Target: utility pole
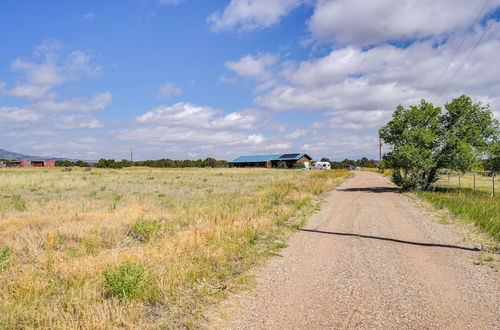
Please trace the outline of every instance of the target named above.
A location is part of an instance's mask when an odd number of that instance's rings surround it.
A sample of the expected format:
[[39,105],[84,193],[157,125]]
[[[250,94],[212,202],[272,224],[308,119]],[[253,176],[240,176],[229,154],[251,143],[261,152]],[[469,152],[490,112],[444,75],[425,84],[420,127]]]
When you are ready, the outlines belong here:
[[130,152],[130,161],[133,162],[133,150],[131,147]]

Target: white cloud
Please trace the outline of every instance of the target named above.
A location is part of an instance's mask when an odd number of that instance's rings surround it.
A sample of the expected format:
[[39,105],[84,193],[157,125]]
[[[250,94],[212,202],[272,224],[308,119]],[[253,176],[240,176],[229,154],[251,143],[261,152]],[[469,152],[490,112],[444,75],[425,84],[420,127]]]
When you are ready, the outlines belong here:
[[158,106],[141,115],[136,118],[137,124],[150,125],[164,125],[170,127],[201,128],[214,130],[248,130],[253,128],[253,124],[259,120],[259,116],[257,112],[250,110],[234,112],[224,115],[217,115],[221,112],[210,107],[199,106],[189,103],[180,102],[169,106]]
[[250,130],[254,128],[255,124],[260,118],[256,111],[248,110],[247,111],[233,112],[221,117],[214,119],[211,123],[211,127],[219,129],[243,129]]
[[[417,103],[422,97],[438,103],[464,93],[492,103],[495,109],[500,82],[500,68],[496,63],[497,55],[500,51],[500,23],[491,21],[490,30],[464,66],[460,67],[470,50],[481,36],[486,28],[477,25],[461,50],[451,63],[449,69],[440,81],[436,84],[437,80],[452,57],[463,37],[457,34],[450,37],[446,43],[437,47],[432,39],[416,42],[406,48],[400,48],[386,44],[365,51],[351,46],[333,50],[324,57],[281,65],[281,70],[276,70],[271,74],[261,66],[248,72],[262,72],[257,77],[268,77],[268,81],[257,81],[255,103],[262,107],[278,111],[291,110],[312,110],[323,109],[332,114],[339,114],[348,111],[392,111],[396,105]],[[252,79],[256,79],[250,74],[240,70],[240,75]],[[264,90],[260,87],[271,81],[270,89]],[[447,86],[446,90],[441,98],[437,99],[439,92]],[[450,80],[458,68],[462,68],[454,80]],[[280,63],[273,63],[274,68],[280,67]],[[246,62],[237,60],[238,64]],[[343,117],[347,120],[354,117]],[[245,58],[253,58],[249,54]]]
[[178,125],[182,125],[196,127],[205,127],[209,126],[209,120],[215,115],[215,110],[209,107],[202,107],[187,103],[177,103],[170,106],[159,106],[154,108],[140,116],[135,120],[139,123],[144,124],[151,124]]
[[[457,0],[380,0],[376,1],[356,0],[319,0],[309,23],[309,28],[316,37],[320,39],[339,42],[352,45],[365,45],[382,43],[388,40],[396,40],[414,38],[420,38],[451,33],[457,30],[464,31],[471,25],[484,3],[483,1]],[[500,0],[491,0],[488,7],[490,10],[500,4]]]
[[392,111],[388,110],[371,110],[367,111],[351,111],[338,114],[326,121],[313,123],[312,127],[319,129],[325,128],[327,129],[348,130],[355,130],[359,131],[368,129],[369,128],[373,128],[377,129],[385,124],[390,118]]
[[56,128],[67,129],[93,129],[102,127],[102,124],[97,119],[90,117],[86,115],[75,115],[71,116],[62,116],[56,124]]
[[[0,82],[1,93],[22,100],[12,99],[7,99],[13,106],[0,106],[0,136],[4,137],[3,143],[18,148],[32,154],[38,150],[45,150],[52,156],[76,154],[87,154],[88,150],[80,144],[87,138],[83,134],[88,130],[105,126],[90,114],[105,109],[111,104],[112,96],[111,92],[103,92],[90,97],[80,96],[66,99],[55,93],[53,88],[88,77],[93,77],[100,74],[101,67],[92,63],[92,57],[87,51],[73,50],[66,51],[63,44],[55,40],[49,40],[36,47],[32,59],[16,58],[11,63],[11,70],[21,76],[10,89],[5,82]],[[91,147],[103,153],[106,147],[116,151],[116,145],[109,141],[109,135],[97,147],[94,142]]]
[[71,99],[63,101],[59,101],[49,100],[41,101],[32,104],[27,107],[42,112],[89,112],[98,111],[104,109],[110,105],[112,100],[112,94],[109,92],[105,92],[97,95],[91,98],[81,97]]
[[235,28],[242,31],[245,31],[268,27],[278,22],[291,11],[305,1],[302,0],[232,0],[222,13],[220,12],[215,12],[208,17],[208,22],[213,31],[218,31],[231,29]]
[[24,123],[27,122],[34,122],[38,121],[41,117],[40,115],[32,111],[25,109],[17,107],[0,107],[0,122],[4,123],[7,122],[13,123],[12,122]]
[[14,97],[32,99],[53,98],[54,94],[49,94],[50,89],[69,81],[76,81],[84,77],[91,77],[100,74],[102,70],[100,66],[92,64],[92,56],[86,52],[79,50],[72,51],[68,53],[63,51],[64,46],[59,41],[49,40],[36,47],[35,56],[39,61],[31,61],[19,58],[14,59],[11,63],[11,67],[12,71],[22,73],[24,81],[17,84],[10,89],[5,89],[3,92]]
[[[437,37],[418,40],[405,47],[398,47],[387,43],[365,50],[355,44],[333,49],[326,55],[295,62],[288,61],[281,63],[278,55],[274,55],[277,60],[269,65],[254,65],[254,69],[242,70],[253,65],[241,65],[260,56],[247,55],[230,66],[226,64],[226,68],[255,83],[255,104],[262,108],[277,111],[293,111],[316,110],[310,117],[317,118],[309,127],[280,131],[284,136],[277,140],[292,139],[292,150],[306,151],[318,156],[328,156],[336,159],[348,157],[377,157],[377,129],[389,120],[393,111],[398,104],[408,105],[417,103],[424,97],[439,106],[462,94],[470,95],[474,100],[489,103],[496,117],[500,119],[500,66],[496,64],[500,48],[500,23],[490,19],[486,27],[482,24],[475,25],[456,57],[452,61],[452,56],[464,37],[464,33],[453,32],[444,39]],[[485,36],[470,58],[461,66],[473,47],[486,31]],[[449,68],[439,82],[436,81],[451,60]],[[451,80],[459,68],[459,74]],[[439,97],[440,93],[446,86],[444,93]]]
[[174,83],[166,83],[160,87],[157,96],[159,98],[169,98],[178,95],[182,94],[182,90],[179,86],[178,88]]
[[307,134],[307,130],[303,129],[297,129],[292,132],[285,135],[285,138],[290,139],[297,139],[297,138],[305,136]]
[[247,55],[236,61],[228,61],[225,63],[225,67],[230,70],[231,70],[241,77],[253,79],[260,81],[270,79],[272,76],[271,68],[277,61],[277,56],[272,54],[264,54],[257,56]]
[[169,106],[158,106],[137,117],[135,123],[129,127],[119,132],[118,136],[123,139],[143,142],[151,146],[160,145],[166,148],[178,147],[198,155],[220,155],[231,150],[234,151],[267,149],[267,144],[271,145],[274,140],[257,131],[264,127],[264,121],[260,113],[255,110],[246,110],[224,114],[222,111],[207,107],[199,106],[188,103],[177,103]]

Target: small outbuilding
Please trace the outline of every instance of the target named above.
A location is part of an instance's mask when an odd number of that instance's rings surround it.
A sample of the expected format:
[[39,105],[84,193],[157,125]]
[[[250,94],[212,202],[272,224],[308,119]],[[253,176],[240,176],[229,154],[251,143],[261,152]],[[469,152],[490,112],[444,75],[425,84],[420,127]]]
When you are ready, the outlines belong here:
[[268,168],[277,167],[278,163],[282,162],[286,164],[288,168],[293,168],[297,162],[303,163],[305,167],[309,167],[312,160],[311,157],[304,153],[291,153],[289,154],[260,155],[246,156],[241,156],[228,163],[230,167],[247,167]]
[[8,163],[9,168],[10,167],[55,167],[55,161],[53,160],[22,160],[20,161],[12,161]]

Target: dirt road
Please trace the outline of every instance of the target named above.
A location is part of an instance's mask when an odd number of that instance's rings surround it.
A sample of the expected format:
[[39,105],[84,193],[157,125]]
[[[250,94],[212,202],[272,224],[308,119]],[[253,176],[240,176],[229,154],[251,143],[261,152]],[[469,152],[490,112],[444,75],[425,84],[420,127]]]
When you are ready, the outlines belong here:
[[500,272],[489,267],[473,265],[483,253],[476,250],[473,242],[464,241],[464,230],[454,225],[441,224],[424,210],[415,206],[415,202],[405,195],[397,193],[387,179],[374,173],[357,172],[354,177],[347,180],[335,191],[329,194],[321,211],[313,217],[307,226],[290,240],[289,247],[281,251],[282,257],[273,258],[257,272],[257,289],[233,299],[231,317],[215,327],[250,329],[315,329],[376,328],[489,329],[500,328]]

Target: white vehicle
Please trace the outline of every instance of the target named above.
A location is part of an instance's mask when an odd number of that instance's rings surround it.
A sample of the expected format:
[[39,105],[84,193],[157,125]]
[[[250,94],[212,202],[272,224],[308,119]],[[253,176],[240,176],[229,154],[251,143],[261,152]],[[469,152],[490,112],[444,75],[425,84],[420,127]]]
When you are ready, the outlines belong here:
[[331,166],[329,162],[317,162],[312,165],[311,169],[328,170],[332,169],[331,168]]

